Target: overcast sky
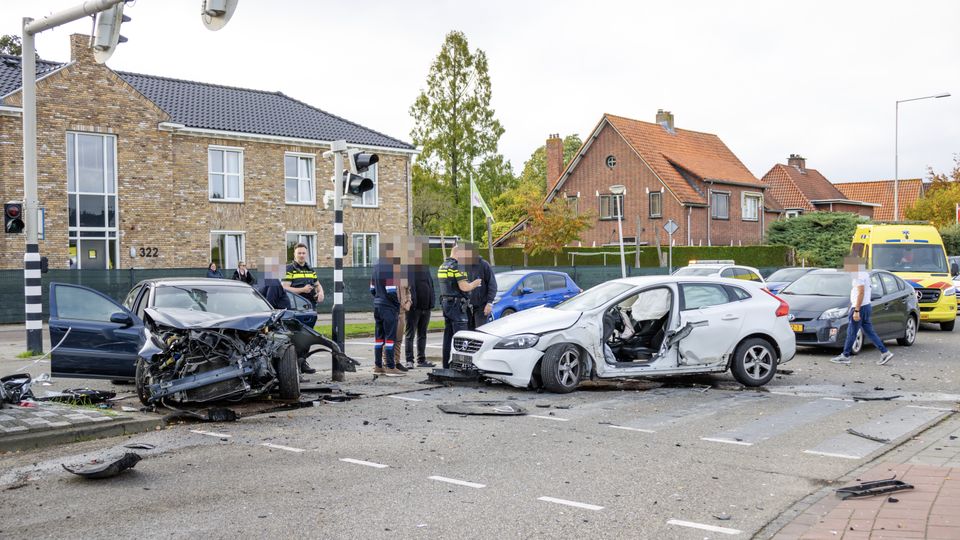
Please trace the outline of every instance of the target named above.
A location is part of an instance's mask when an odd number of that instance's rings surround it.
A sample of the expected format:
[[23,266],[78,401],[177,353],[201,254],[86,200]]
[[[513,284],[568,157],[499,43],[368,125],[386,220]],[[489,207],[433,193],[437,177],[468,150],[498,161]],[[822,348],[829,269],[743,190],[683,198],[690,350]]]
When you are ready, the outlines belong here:
[[[945,172],[960,149],[960,8],[959,1],[637,1],[421,0],[345,1],[241,0],[232,21],[220,32],[208,32],[200,22],[198,0],[139,0],[124,10],[132,19],[121,31],[127,38],[107,64],[115,69],[281,92],[408,142],[412,121],[408,112],[448,31],[458,29],[488,55],[496,114],[506,130],[499,148],[517,169],[550,132],[588,134],[605,112],[652,122],[658,107],[673,111],[677,127],[718,134],[758,178],[793,152],[807,157],[807,165],[834,181],[893,178],[895,101],[949,91],[955,96],[900,105],[900,178],[925,176],[928,165]],[[37,17],[82,3],[78,0],[1,0],[0,33],[19,33],[22,16]],[[84,20],[38,35],[38,50],[44,59],[69,60],[68,34],[91,31],[91,22]]]

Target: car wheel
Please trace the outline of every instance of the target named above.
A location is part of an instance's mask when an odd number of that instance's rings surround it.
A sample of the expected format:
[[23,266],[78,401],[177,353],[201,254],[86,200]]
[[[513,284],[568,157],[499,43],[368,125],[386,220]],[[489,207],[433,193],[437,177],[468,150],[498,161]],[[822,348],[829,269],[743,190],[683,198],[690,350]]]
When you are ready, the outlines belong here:
[[760,338],[751,338],[741,343],[735,351],[731,370],[736,380],[745,386],[753,387],[762,386],[771,380],[776,373],[777,359],[776,352],[769,342]]
[[511,308],[507,308],[502,311],[500,318],[502,318],[513,314],[516,313],[516,310]]
[[547,349],[541,362],[541,377],[545,390],[556,393],[568,393],[576,389],[582,377],[585,364],[582,352],[578,347],[572,344],[557,344]]
[[948,331],[948,332],[953,330],[955,325],[955,320],[951,320],[951,321],[940,322],[940,327],[942,331]]
[[858,355],[861,351],[863,346],[864,338],[862,330],[860,330],[851,348],[851,355]]
[[295,348],[291,344],[283,353],[277,362],[277,374],[279,385],[279,395],[280,399],[288,401],[295,401],[299,399],[300,394],[298,360]]
[[149,389],[149,385],[152,384],[152,377],[150,376],[148,363],[142,358],[138,358],[136,366],[135,379],[136,390],[138,397],[143,405],[151,405],[150,398],[152,394]]
[[911,315],[907,319],[904,332],[904,337],[897,339],[898,344],[902,346],[910,346],[914,344],[917,332],[917,325],[916,318]]

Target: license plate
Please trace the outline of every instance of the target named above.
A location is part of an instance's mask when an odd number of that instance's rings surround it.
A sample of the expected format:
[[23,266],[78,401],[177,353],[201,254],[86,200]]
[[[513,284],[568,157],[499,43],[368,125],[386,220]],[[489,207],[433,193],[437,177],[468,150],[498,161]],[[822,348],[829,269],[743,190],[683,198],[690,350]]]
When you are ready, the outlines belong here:
[[799,332],[803,332],[804,326],[803,324],[791,324],[790,326],[793,331],[799,333]]
[[472,364],[472,357],[470,356],[457,353],[451,353],[451,361],[466,364]]

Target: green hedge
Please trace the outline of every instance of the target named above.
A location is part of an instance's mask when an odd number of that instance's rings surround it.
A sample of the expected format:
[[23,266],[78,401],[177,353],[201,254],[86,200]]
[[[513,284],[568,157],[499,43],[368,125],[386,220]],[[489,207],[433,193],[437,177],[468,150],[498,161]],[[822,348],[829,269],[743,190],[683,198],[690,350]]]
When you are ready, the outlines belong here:
[[[710,247],[686,246],[676,246],[673,250],[673,258],[674,266],[685,266],[689,260],[719,259],[724,260],[733,260],[740,264],[744,264],[756,267],[780,267],[792,264],[792,248],[788,246],[776,245],[772,246],[714,246]],[[557,265],[562,266],[573,266],[569,253],[608,253],[606,265],[619,265],[619,252],[616,247],[608,246],[600,248],[574,247],[564,249],[564,254],[557,257]],[[496,266],[524,266],[524,256],[521,248],[494,248]],[[651,246],[641,246],[640,267],[659,267],[656,248]],[[552,254],[542,254],[535,256],[528,256],[526,266],[546,267],[554,266],[554,258]],[[577,255],[574,262],[576,266],[604,266],[604,258],[599,255],[591,256]],[[430,249],[429,264],[437,267],[442,263],[443,257],[439,248]],[[626,257],[628,266],[635,267],[635,255],[628,253]],[[484,249],[480,255],[488,258],[488,251]],[[634,246],[626,246],[626,251],[632,251]],[[667,248],[662,248],[665,257]]]

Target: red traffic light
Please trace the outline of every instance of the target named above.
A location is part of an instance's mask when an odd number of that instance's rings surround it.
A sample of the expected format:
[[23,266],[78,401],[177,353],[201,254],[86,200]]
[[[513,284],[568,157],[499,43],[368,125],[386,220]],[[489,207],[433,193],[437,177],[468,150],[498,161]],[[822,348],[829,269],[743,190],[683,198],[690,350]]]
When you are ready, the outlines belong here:
[[16,218],[20,217],[21,209],[19,205],[15,204],[8,204],[5,210],[5,215],[11,218]]
[[23,232],[25,225],[22,215],[23,212],[22,203],[18,202],[9,202],[4,204],[4,231],[9,234],[15,234]]

